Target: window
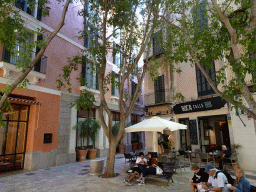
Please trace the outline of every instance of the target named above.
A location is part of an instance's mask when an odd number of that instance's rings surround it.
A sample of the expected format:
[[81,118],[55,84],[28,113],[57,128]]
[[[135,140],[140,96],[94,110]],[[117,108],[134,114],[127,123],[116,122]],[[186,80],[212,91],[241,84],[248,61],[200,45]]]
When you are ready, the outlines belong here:
[[[89,3],[91,2],[87,1],[87,5],[86,9],[87,13],[88,17],[87,15],[86,25],[89,32],[90,38],[91,38],[91,42],[94,46],[92,47],[96,47],[97,45],[98,39],[97,41],[98,31],[97,26],[95,24],[98,18],[98,9],[94,9],[94,6],[96,6]],[[84,42],[84,46],[87,48],[89,48],[93,45],[90,45],[90,41],[87,32],[85,35]]]
[[[79,111],[77,111],[77,123],[83,121],[84,121],[89,118],[92,119],[96,120],[96,109],[94,108],[90,109],[92,110],[88,109],[82,109]],[[76,129],[76,147],[88,146],[91,143],[90,140],[84,139],[86,138],[82,138],[79,136],[82,132],[83,133],[81,129]]]
[[29,4],[29,0],[16,0],[15,2],[15,6],[18,7],[18,8],[32,16],[34,16],[34,7],[31,7],[30,2]]
[[112,123],[113,125],[120,122],[120,114],[121,113],[117,112],[112,111],[113,119],[112,118]]
[[[35,52],[34,50],[30,50],[28,51],[26,47],[34,41],[34,34],[28,33],[27,33],[22,37],[26,38],[26,43],[20,43],[16,42],[15,47],[12,54],[8,51],[6,47],[3,47],[2,57],[2,61],[15,65],[18,64],[19,61],[27,62],[28,64],[35,58],[36,54],[40,51],[39,47],[36,47]],[[38,72],[46,74],[47,57],[43,55],[40,60],[36,63],[34,68],[33,70]],[[42,35],[38,35],[37,37],[37,41],[42,40],[43,40],[43,36]],[[30,57],[24,57],[25,53],[27,56],[29,53]]]
[[[200,69],[199,69],[197,65],[196,66],[196,71],[197,83],[198,97],[204,96],[207,95],[213,94],[215,93],[213,89],[212,89],[210,85],[207,81],[205,77],[202,73]],[[213,61],[213,67],[210,69],[203,67],[207,70],[206,71],[213,81],[215,84],[215,66]]]
[[118,51],[119,44],[118,46],[114,41],[113,44],[113,64],[114,64],[119,67],[121,66],[122,62],[122,55],[120,51]]
[[86,62],[86,60],[84,56],[82,60],[83,64],[82,65],[82,78],[84,78],[84,83],[81,83],[82,86],[85,85],[89,88],[97,90],[99,89],[98,79],[98,75],[95,65],[91,64],[93,63]]
[[[141,132],[132,132],[131,135],[131,143],[137,143],[141,140],[140,139]],[[139,122],[138,119],[139,121],[139,116],[134,114],[131,114],[131,125],[133,125]]]
[[164,79],[164,75],[163,75],[161,76],[160,76],[155,80],[154,84],[155,100],[156,105],[157,103],[161,103],[165,102],[165,88]]
[[42,9],[40,1],[38,1],[37,5],[31,5],[31,3],[29,3],[29,0],[16,0],[15,2],[15,6],[28,14],[34,17],[36,16],[36,17],[40,22],[42,18]]
[[114,97],[115,96],[119,97],[119,85],[118,84],[120,81],[119,77],[116,73],[112,72],[112,89],[111,93]]
[[207,28],[208,23],[208,19],[205,15],[206,4],[204,2],[200,2],[202,3],[199,3],[199,5],[195,6],[193,10],[193,24],[197,24],[198,28],[196,32],[199,33],[200,33],[201,30]]
[[162,45],[162,33],[163,32],[159,31],[155,33],[153,39],[153,55],[158,55],[163,52]]
[[[88,25],[88,28],[87,26],[90,35],[91,41],[92,45],[93,44],[93,47],[96,47],[97,45],[97,37],[98,33],[97,29],[93,27]],[[87,34],[85,34],[84,45],[86,48],[90,48],[91,47],[89,38]]]

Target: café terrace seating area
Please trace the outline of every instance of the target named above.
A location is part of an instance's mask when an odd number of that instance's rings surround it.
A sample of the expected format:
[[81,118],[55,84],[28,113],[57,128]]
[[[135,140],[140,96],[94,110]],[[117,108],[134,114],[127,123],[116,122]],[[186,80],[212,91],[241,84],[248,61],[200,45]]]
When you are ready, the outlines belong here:
[[[189,167],[192,164],[197,164],[201,167],[203,167],[207,165],[208,164],[212,164],[216,167],[219,167],[219,161],[221,157],[222,153],[222,151],[217,151],[205,153],[202,153],[200,149],[197,149],[193,151],[186,151],[181,149],[179,150],[174,149],[170,150],[169,149],[165,149],[162,155],[155,152],[151,152],[149,153],[153,153],[155,157],[157,157],[158,162],[167,163],[171,163],[175,164],[175,168],[174,166],[175,172],[178,168],[181,172],[185,171],[185,167]],[[139,152],[145,152],[142,150],[139,150],[124,154],[125,158],[125,164],[129,163],[129,168],[133,167],[138,156],[139,156]],[[230,159],[230,161],[224,163],[224,169],[231,169],[237,167],[237,153],[233,153],[229,159]],[[147,153],[143,156],[148,159],[148,155]]]

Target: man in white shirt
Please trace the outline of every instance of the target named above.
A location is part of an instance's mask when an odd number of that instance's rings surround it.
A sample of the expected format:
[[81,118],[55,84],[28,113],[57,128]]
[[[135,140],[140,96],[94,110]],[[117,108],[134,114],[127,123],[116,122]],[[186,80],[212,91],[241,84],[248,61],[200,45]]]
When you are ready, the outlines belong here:
[[135,177],[137,174],[141,174],[142,170],[142,166],[144,165],[145,167],[147,164],[147,159],[144,158],[144,154],[145,153],[141,152],[140,151],[139,156],[136,161],[135,164],[134,169],[133,167],[132,173],[129,178],[128,180],[124,180],[124,181],[127,185],[131,185],[130,181],[132,181]]
[[207,191],[227,192],[229,192],[229,189],[227,187],[228,182],[227,178],[224,173],[220,172],[217,174],[217,178],[216,175],[216,174],[219,170],[214,167],[214,166],[210,164],[206,166],[205,171],[206,172],[209,174],[209,178],[207,183],[206,185],[202,185],[202,188]]

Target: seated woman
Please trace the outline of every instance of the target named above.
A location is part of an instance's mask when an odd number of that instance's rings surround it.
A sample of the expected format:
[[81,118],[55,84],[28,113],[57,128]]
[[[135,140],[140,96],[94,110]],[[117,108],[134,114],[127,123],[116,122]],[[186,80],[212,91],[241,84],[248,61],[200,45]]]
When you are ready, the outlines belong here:
[[155,157],[153,157],[151,153],[148,154],[149,160],[147,166],[142,167],[142,177],[138,180],[142,182],[138,183],[138,185],[145,185],[145,178],[146,174],[150,173],[155,174],[156,174],[156,166],[158,166],[158,162]]
[[137,174],[141,174],[142,172],[143,165],[144,166],[148,165],[147,164],[147,159],[144,158],[144,154],[145,153],[141,152],[140,151],[139,156],[136,161],[134,168],[132,169],[132,173],[129,178],[128,180],[124,180],[124,181],[127,185],[131,185],[130,181],[132,181],[135,177]]
[[249,181],[244,178],[244,173],[242,169],[238,167],[235,169],[236,179],[234,182],[233,186],[228,186],[229,189],[236,192],[250,192],[251,185],[250,185]]

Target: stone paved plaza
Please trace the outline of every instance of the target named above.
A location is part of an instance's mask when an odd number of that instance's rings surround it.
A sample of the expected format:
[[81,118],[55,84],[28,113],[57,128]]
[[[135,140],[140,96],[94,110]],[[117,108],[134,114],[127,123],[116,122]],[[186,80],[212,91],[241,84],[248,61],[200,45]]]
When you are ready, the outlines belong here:
[[[25,192],[39,191],[46,192],[61,192],[68,191],[66,192],[84,191],[88,192],[89,191],[95,192],[97,191],[101,192],[116,191],[142,191],[140,192],[149,191],[177,191],[188,192],[190,188],[188,183],[188,179],[192,177],[193,173],[186,167],[186,173],[183,172],[182,174],[178,171],[179,172],[173,175],[174,183],[170,182],[170,186],[166,186],[166,180],[157,178],[146,178],[146,186],[138,186],[136,181],[132,186],[125,185],[123,181],[127,176],[126,172],[129,167],[128,162],[126,165],[122,154],[116,156],[115,172],[120,173],[119,177],[104,179],[97,176],[90,176],[89,171],[90,161],[79,162],[71,164],[69,164],[28,172],[18,173],[20,172],[12,173],[7,173],[1,174],[0,181],[0,192],[14,192],[18,191]],[[99,158],[105,160],[107,158]]]

